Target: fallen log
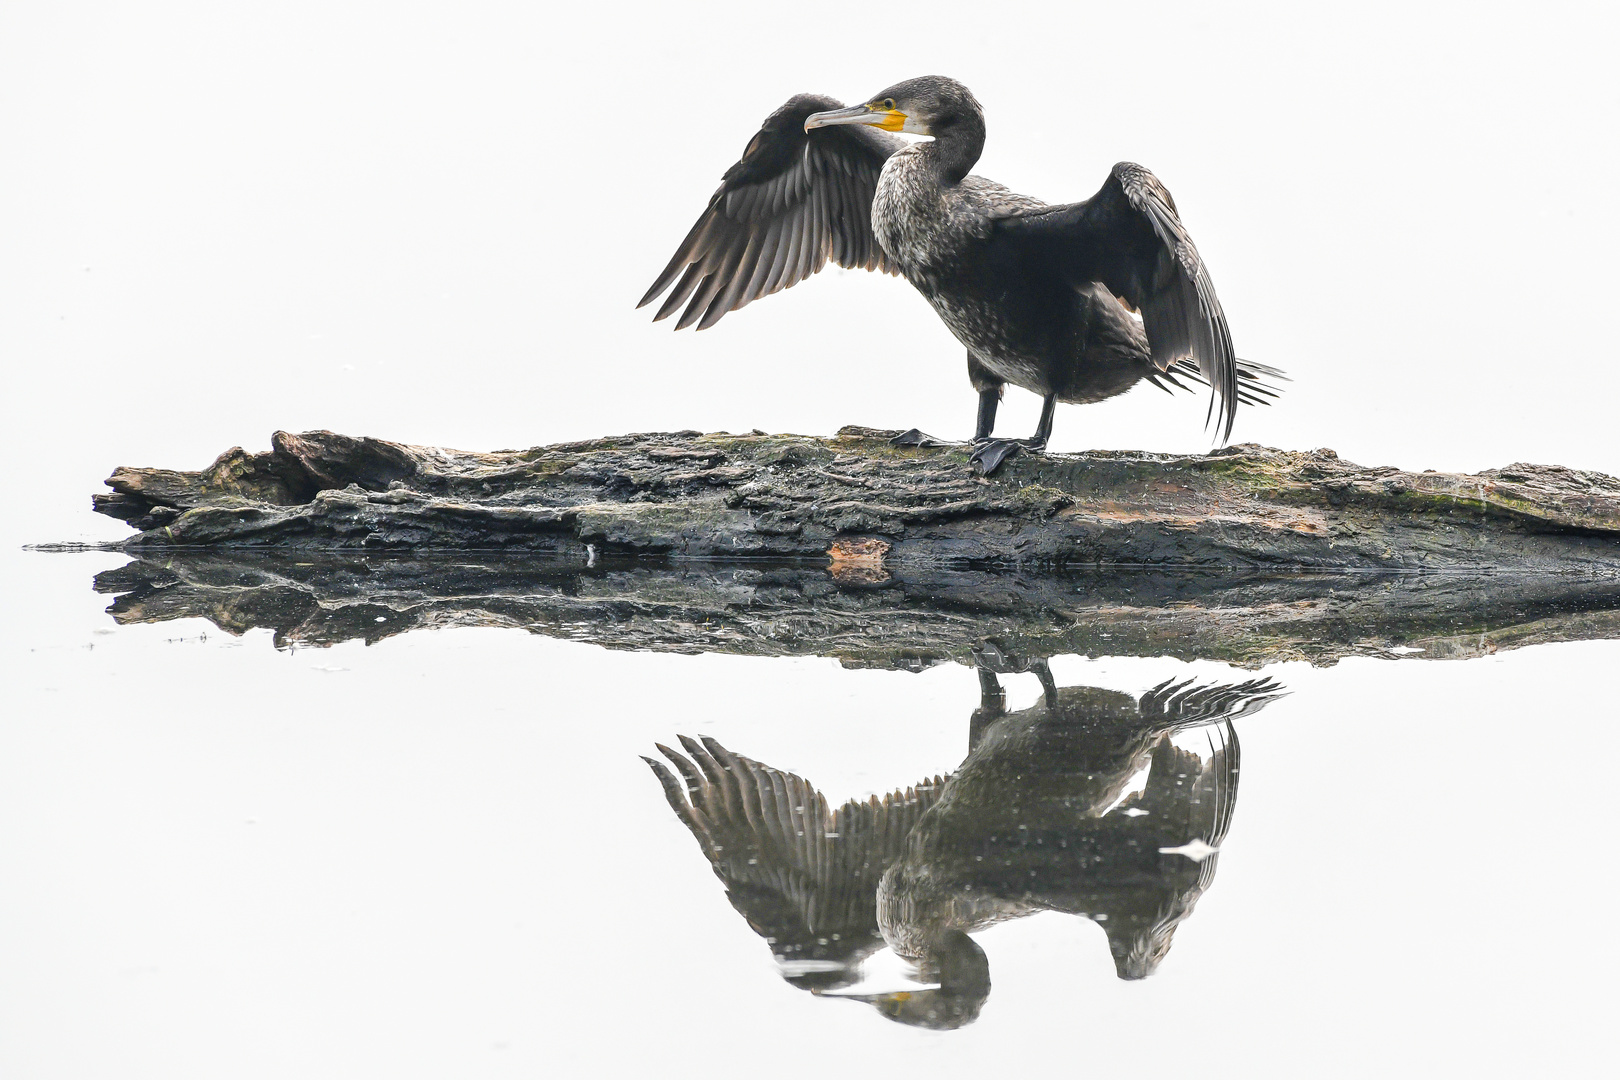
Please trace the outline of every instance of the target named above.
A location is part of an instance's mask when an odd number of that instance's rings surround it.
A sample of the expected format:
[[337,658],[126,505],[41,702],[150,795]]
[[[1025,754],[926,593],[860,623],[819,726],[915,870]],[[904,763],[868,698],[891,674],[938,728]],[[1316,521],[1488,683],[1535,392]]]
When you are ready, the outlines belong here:
[[1048,569],[1117,565],[1205,568],[1608,573],[1620,568],[1620,480],[1598,473],[1522,463],[1471,475],[1361,467],[1341,460],[1330,450],[1290,452],[1244,444],[1202,455],[1105,452],[1017,456],[990,479],[974,474],[963,446],[893,447],[887,431],[850,427],[833,437],[683,432],[628,435],[519,450],[472,453],[315,432],[274,434],[271,451],[253,454],[234,447],[201,472],[119,468],[94,508],[128,522],[139,532],[116,546],[130,552],[189,547],[420,552],[445,549],[525,551],[584,566],[611,557],[830,560],[852,572],[909,566]]

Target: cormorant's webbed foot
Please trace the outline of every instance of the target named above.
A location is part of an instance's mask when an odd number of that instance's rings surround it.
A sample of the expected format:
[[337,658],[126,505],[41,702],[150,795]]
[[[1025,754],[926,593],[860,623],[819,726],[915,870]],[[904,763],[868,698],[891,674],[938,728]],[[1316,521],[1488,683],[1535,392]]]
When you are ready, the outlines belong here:
[[962,445],[950,440],[940,439],[923,432],[915,427],[889,439],[891,445],[905,447],[920,447]]
[[1040,452],[1045,449],[1046,441],[1043,437],[1019,440],[1003,439],[989,439],[977,444],[970,455],[970,460],[979,474],[987,476],[993,474],[1009,458],[1021,451]]

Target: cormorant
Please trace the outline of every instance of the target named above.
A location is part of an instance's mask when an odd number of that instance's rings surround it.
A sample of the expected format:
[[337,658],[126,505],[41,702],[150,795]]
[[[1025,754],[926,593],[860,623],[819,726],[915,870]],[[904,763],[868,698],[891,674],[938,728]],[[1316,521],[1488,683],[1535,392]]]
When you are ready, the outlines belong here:
[[[974,712],[968,757],[949,778],[933,778],[879,799],[852,800],[837,810],[805,779],[731,752],[713,739],[681,738],[686,754],[658,745],[672,767],[648,757],[672,808],[697,838],[734,907],[770,945],[785,980],[816,993],[842,990],[859,980],[862,961],[885,944],[913,963],[934,988],[882,995],[839,994],[868,1002],[892,1020],[936,1028],[955,1028],[974,1021],[990,991],[989,962],[969,932],[1049,909],[1093,919],[1105,930],[1120,978],[1137,980],[1151,973],[1169,949],[1172,934],[1211,882],[1235,802],[1239,749],[1230,721],[1268,704],[1282,689],[1267,678],[1228,685],[1161,684],[1141,697],[1085,687],[1057,689],[1043,661],[1013,663],[992,648],[979,657],[982,705]],[[1042,681],[1043,698],[1031,708],[1008,714],[996,672],[1033,671]],[[1173,734],[1209,726],[1212,751],[1207,761],[1172,744]]]
[[[669,289],[655,322],[685,306],[676,328],[713,326],[725,314],[816,274],[830,258],[840,266],[903,274],[926,298],[967,351],[968,378],[980,397],[972,460],[986,474],[1019,449],[1041,450],[1050,436],[1056,402],[1089,403],[1115,397],[1144,379],[1168,391],[1182,377],[1209,384],[1218,437],[1229,438],[1238,402],[1260,403],[1276,394],[1260,377],[1282,377],[1278,370],[1238,359],[1213,283],[1163,184],[1141,165],[1120,162],[1097,193],[1085,202],[1050,206],[969,172],[982,153],[986,132],[982,108],[965,86],[946,77],[922,77],[901,82],[850,109],[823,95],[796,95],[767,118],[640,304],[645,305]],[[997,407],[1007,382],[1044,398],[1038,429],[1030,440],[991,439]],[[932,441],[914,428],[894,441],[915,446]],[[933,137],[907,145],[890,131]]]

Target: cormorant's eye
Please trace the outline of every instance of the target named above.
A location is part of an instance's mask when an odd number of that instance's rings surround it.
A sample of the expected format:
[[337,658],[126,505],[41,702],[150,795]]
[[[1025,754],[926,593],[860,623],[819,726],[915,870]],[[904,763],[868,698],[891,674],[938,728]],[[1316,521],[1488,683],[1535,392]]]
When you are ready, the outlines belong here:
[[891,98],[886,98],[883,102],[883,108],[892,112],[895,108],[895,101]]

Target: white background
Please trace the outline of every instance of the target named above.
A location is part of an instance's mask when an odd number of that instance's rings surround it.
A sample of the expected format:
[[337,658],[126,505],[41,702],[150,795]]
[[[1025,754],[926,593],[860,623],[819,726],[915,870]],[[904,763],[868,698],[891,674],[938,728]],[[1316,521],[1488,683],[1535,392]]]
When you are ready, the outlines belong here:
[[[793,92],[815,90],[853,101],[917,73],[950,73],[972,88],[988,112],[983,174],[1054,202],[1089,196],[1117,159],[1143,162],[1169,185],[1213,273],[1242,355],[1286,368],[1296,379],[1279,407],[1241,415],[1233,438],[1298,449],[1325,445],[1360,463],[1475,470],[1525,459],[1620,472],[1612,418],[1620,382],[1611,319],[1620,245],[1617,20],[1614,4],[1274,4],[848,5],[210,4],[11,4],[0,18],[0,288],[5,534],[20,541],[121,536],[122,526],[83,514],[88,496],[116,464],[199,468],[231,444],[264,450],[272,430],[317,428],[480,450],[636,430],[691,428],[827,433],[848,422],[969,434],[975,405],[959,345],[902,281],[833,270],[702,331],[677,333],[632,309],[763,117]],[[1207,448],[1201,399],[1172,400],[1147,387],[1108,404],[1060,410],[1055,448]],[[1011,390],[1004,430],[1034,428],[1034,399]]]
[[[120,556],[0,553],[4,596],[48,595],[25,625],[0,623],[0,650],[12,672],[0,742],[0,1068],[7,1080],[532,1077],[898,1076],[1375,1077],[1606,1075],[1616,964],[1613,768],[1620,744],[1608,682],[1620,661],[1620,641],[1548,645],[1465,662],[1351,659],[1325,670],[1292,663],[1268,669],[1292,694],[1239,723],[1243,778],[1216,877],[1153,978],[1120,982],[1100,928],[1051,912],[978,933],[994,986],[978,1022],[950,1034],[901,1027],[859,1003],[817,1000],[779,979],[767,947],[744,923],[639,757],[679,733],[711,734],[736,751],[807,777],[833,800],[907,785],[958,765],[980,689],[972,670],[842,671],[833,660],[620,653],[506,629],[449,630],[277,654],[264,630],[234,640],[199,619],[114,629],[86,580]],[[1243,678],[1217,663],[1056,657],[1056,681],[1139,692],[1166,677]],[[1011,709],[1038,699],[1034,675],[1003,677]]]
[[[1120,158],[1146,163],[1170,186],[1212,270],[1242,353],[1296,376],[1277,408],[1241,414],[1235,439],[1336,450],[1361,463],[1472,470],[1524,459],[1620,472],[1614,429],[1619,86],[1613,5],[751,5],[61,4],[0,8],[0,543],[118,537],[123,526],[88,513],[88,496],[116,464],[200,467],[231,444],[264,449],[271,430],[317,428],[479,450],[662,427],[827,433],[848,422],[967,434],[974,409],[959,347],[903,282],[832,271],[695,335],[631,309],[765,114],[801,89],[854,100],[916,73],[949,73],[970,85],[989,114],[983,173],[1051,201],[1087,196]],[[1095,928],[1028,920],[984,935],[997,986],[980,1025],[949,1038],[899,1029],[857,1005],[810,1001],[781,983],[633,755],[679,731],[708,731],[839,796],[905,783],[958,761],[976,688],[971,672],[842,673],[826,662],[628,656],[506,632],[458,632],[286,656],[257,633],[236,646],[196,622],[114,632],[87,578],[116,557],[6,557],[8,721],[0,730],[0,1068],[8,1077],[429,1076],[714,1069],[716,1046],[778,1072],[1057,1063],[1254,1075],[1573,1071],[1589,1066],[1612,958],[1612,813],[1600,764],[1614,759],[1609,643],[1537,649],[1470,664],[1363,663],[1279,672],[1296,694],[1244,724],[1244,792],[1218,880],[1154,981],[1120,986]],[[1148,392],[1059,413],[1055,448],[1203,449],[1203,401]],[[1164,661],[1094,670],[1071,657],[1058,676],[1138,689],[1182,668]],[[1034,425],[1033,400],[1009,394],[1007,431]]]

